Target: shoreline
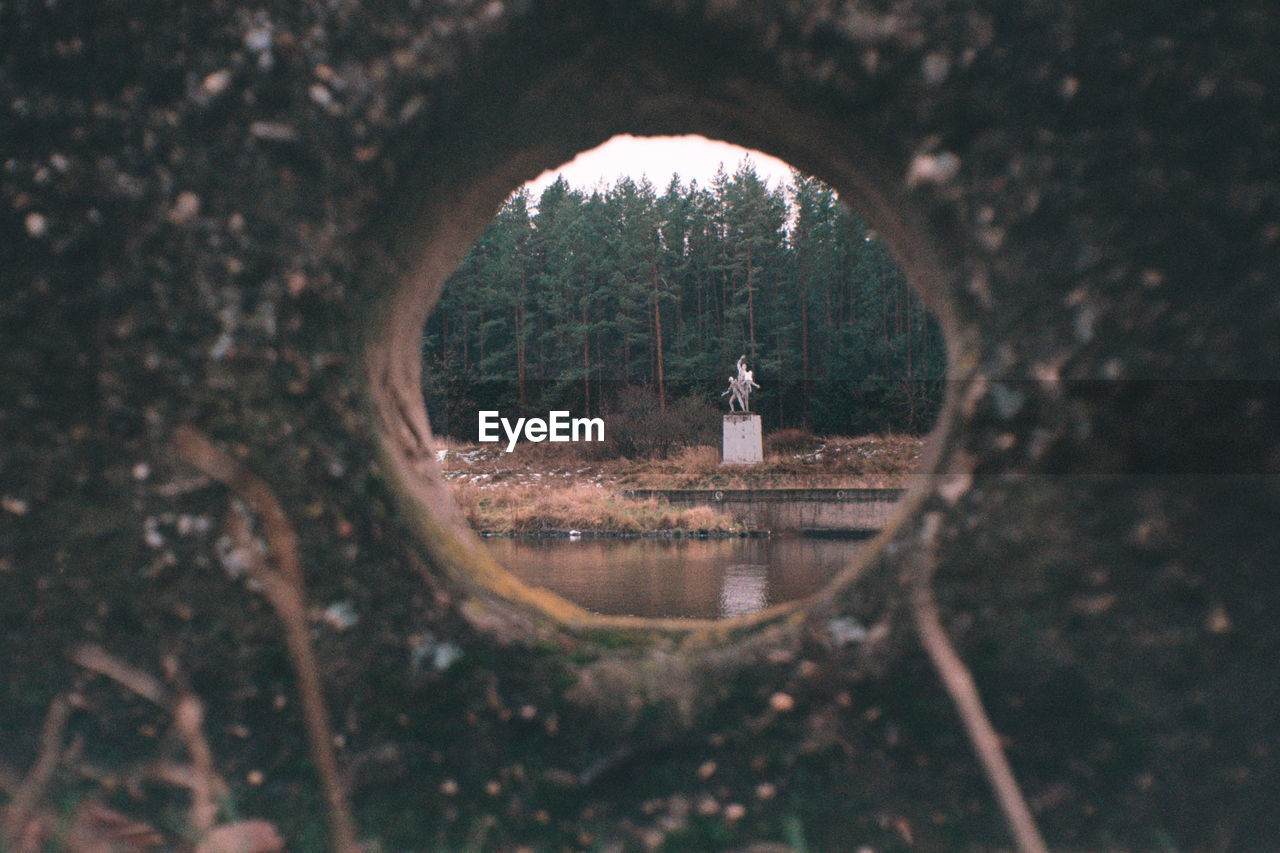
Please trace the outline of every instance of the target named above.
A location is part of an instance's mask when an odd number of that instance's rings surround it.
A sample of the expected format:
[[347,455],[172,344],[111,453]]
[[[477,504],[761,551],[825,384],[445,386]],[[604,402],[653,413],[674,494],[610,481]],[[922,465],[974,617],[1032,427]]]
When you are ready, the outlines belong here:
[[604,539],[621,540],[654,539],[674,540],[687,539],[710,540],[745,539],[764,539],[776,537],[773,531],[761,529],[735,530],[685,530],[678,528],[665,528],[638,531],[616,530],[581,530],[574,528],[543,528],[514,531],[478,530],[477,535],[483,539],[556,539],[572,540],[585,539],[600,540]]
[[656,496],[635,497],[636,490],[902,488],[917,468],[925,439],[917,436],[865,436],[853,438],[808,436],[804,441],[772,448],[762,463],[752,467],[721,466],[718,449],[707,446],[688,447],[667,457],[642,459],[596,457],[583,445],[522,444],[512,453],[497,451],[492,446],[443,442],[437,448],[442,474],[469,523],[481,538],[508,537],[571,538],[574,530],[582,538],[733,538],[770,536],[768,531],[748,528],[718,507],[678,505]]

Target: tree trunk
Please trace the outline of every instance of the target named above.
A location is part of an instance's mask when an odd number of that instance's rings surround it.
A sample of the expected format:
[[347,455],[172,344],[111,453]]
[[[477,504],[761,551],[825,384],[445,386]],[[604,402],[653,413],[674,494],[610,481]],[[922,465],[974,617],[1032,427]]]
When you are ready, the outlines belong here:
[[752,246],[748,241],[747,250],[747,259],[746,280],[748,300],[748,327],[749,351],[754,359],[756,353],[756,347],[754,321],[754,308],[752,276]]
[[584,387],[584,416],[588,416],[590,412],[590,376],[591,368],[589,348],[590,339],[587,308],[584,300],[581,311],[583,335],[583,349],[584,371],[583,377]]
[[653,317],[654,321],[657,383],[660,411],[665,411],[665,395],[662,332],[659,297],[658,277],[656,263],[656,241],[651,251],[651,278],[653,293]]
[[808,275],[807,256],[802,247],[800,251],[799,265],[798,296],[800,302],[801,322],[801,392],[807,408],[809,370],[807,300],[807,279]]
[[525,293],[526,287],[526,272],[522,262],[521,269],[519,295],[516,307],[516,350],[519,406],[523,410],[526,404],[526,359],[524,325]]

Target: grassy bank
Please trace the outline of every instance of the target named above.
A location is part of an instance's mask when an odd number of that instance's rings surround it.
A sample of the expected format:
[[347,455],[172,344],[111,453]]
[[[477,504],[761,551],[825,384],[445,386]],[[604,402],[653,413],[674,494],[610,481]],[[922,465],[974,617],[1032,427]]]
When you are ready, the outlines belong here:
[[728,533],[735,528],[732,518],[707,507],[679,508],[657,499],[630,500],[615,490],[596,485],[512,485],[484,487],[467,484],[455,486],[455,496],[473,526],[478,530],[504,534],[572,530],[606,531],[631,534],[655,531],[674,531]]
[[634,500],[624,496],[627,489],[750,488],[892,488],[904,486],[918,466],[924,439],[912,436],[814,437],[794,432],[772,437],[764,463],[753,467],[720,466],[718,449],[706,446],[686,448],[664,459],[592,458],[592,444],[519,444],[512,453],[504,453],[499,445],[441,443],[443,476],[451,485],[456,499],[475,529],[502,533],[577,530],[635,533],[664,530],[726,532],[736,529],[731,518],[708,507],[677,508],[661,500]]

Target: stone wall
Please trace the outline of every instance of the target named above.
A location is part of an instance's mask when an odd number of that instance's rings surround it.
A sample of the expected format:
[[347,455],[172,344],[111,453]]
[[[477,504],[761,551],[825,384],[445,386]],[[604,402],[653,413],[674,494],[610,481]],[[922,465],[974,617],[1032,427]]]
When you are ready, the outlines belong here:
[[904,493],[901,489],[763,488],[759,489],[629,489],[625,495],[641,499],[656,497],[678,506],[709,506],[731,515],[736,521],[754,529],[775,532],[797,532],[801,531],[868,534],[878,533],[893,521]]
[[[205,3],[107,2],[0,5],[0,554],[4,760],[27,761],[45,704],[75,673],[64,651],[89,639],[143,664],[168,649],[187,659],[219,730],[253,719],[251,740],[219,735],[215,745],[236,772],[265,765],[285,779],[302,752],[287,691],[292,681],[262,604],[232,578],[228,494],[174,457],[174,427],[191,423],[269,482],[299,529],[312,600],[349,603],[362,620],[359,632],[316,628],[332,704],[354,764],[388,742],[401,754],[396,785],[430,791],[415,808],[439,825],[497,811],[503,839],[628,838],[646,812],[587,772],[606,756],[654,790],[695,795],[696,779],[661,744],[752,742],[764,699],[777,690],[810,698],[812,716],[768,730],[785,792],[721,838],[781,838],[786,815],[801,815],[818,850],[901,843],[900,815],[919,838],[995,846],[1006,838],[904,614],[900,578],[933,566],[952,636],[968,659],[1052,842],[1083,845],[1263,848],[1275,838],[1280,530],[1280,180],[1280,21],[1269,4],[1057,4],[709,2]],[[418,330],[451,266],[516,184],[619,132],[705,134],[768,151],[826,179],[884,235],[948,334],[952,383],[928,478],[882,547],[807,608],[729,630],[594,622],[574,607],[519,587],[476,548],[435,473],[419,391]],[[583,770],[547,823],[479,794],[484,772],[518,763]],[[470,676],[433,674],[416,649],[461,648]],[[91,742],[129,750],[137,719],[85,728]],[[286,794],[266,789],[240,792],[247,807],[275,816],[298,807]],[[466,759],[463,805],[433,792],[454,754]],[[537,735],[511,737],[495,706],[535,707]],[[829,625],[881,625],[871,641],[835,642]],[[356,798],[365,830],[383,826],[375,797]],[[578,722],[557,741],[547,710]],[[918,723],[883,729],[884,709]],[[751,752],[720,754],[721,775]]]

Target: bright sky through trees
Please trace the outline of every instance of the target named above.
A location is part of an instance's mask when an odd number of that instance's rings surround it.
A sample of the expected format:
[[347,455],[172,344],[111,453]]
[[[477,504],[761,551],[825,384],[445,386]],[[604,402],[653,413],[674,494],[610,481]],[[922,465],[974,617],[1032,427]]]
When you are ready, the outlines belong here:
[[568,163],[543,173],[527,185],[536,201],[543,189],[561,175],[574,187],[590,190],[601,184],[613,184],[621,176],[629,176],[638,181],[643,174],[659,192],[667,186],[673,174],[678,174],[683,184],[695,179],[701,187],[707,187],[722,162],[726,173],[733,174],[745,155],[750,157],[760,178],[769,186],[788,182],[791,169],[785,162],[760,152],[699,136],[638,137],[621,134],[596,148],[581,154]]

